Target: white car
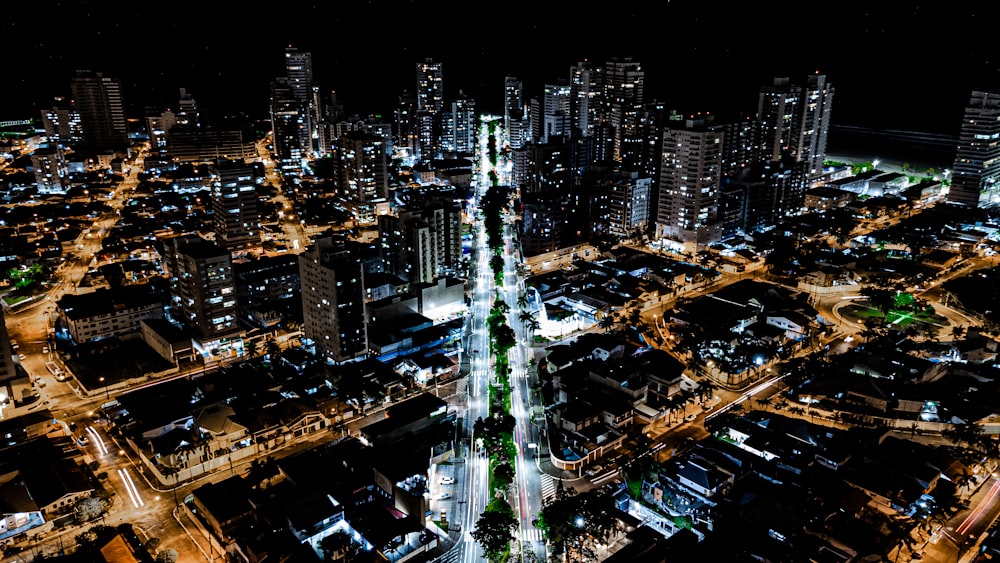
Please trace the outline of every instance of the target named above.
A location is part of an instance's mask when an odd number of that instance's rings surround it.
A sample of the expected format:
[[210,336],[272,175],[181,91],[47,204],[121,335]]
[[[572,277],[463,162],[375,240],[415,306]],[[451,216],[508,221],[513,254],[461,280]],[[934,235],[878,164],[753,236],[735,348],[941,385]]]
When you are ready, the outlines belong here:
[[450,484],[454,484],[455,482],[455,478],[450,476],[444,476],[440,478],[439,483],[445,485]]
[[438,500],[447,500],[452,498],[452,494],[448,492],[445,492],[438,495]]
[[684,420],[687,422],[691,422],[697,419],[697,415],[692,413],[685,416]]

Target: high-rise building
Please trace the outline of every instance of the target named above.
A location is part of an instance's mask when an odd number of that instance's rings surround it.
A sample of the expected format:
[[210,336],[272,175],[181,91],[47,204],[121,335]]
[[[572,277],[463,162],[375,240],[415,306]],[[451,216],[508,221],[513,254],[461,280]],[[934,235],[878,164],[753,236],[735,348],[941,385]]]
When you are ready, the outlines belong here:
[[202,338],[202,344],[206,349],[217,348],[222,340],[236,335],[239,331],[237,312],[237,295],[230,253],[227,249],[211,241],[196,235],[178,235],[163,239],[164,253],[163,262],[171,283],[172,316],[196,332]]
[[953,168],[953,175],[947,201],[970,207],[993,205],[1000,203],[1000,91],[977,90],[971,92],[970,99],[963,116]]
[[444,149],[460,155],[469,155],[474,154],[477,130],[476,102],[460,90],[458,96],[451,102],[451,109],[448,113],[447,123],[444,128],[445,138],[442,144]]
[[772,85],[762,87],[759,95],[757,113],[759,154],[755,160],[764,161],[788,159],[805,163],[808,177],[822,173],[825,158],[832,104],[835,91],[824,75],[816,73],[807,76],[803,84],[791,83],[788,77],[776,77]]
[[78,70],[70,83],[74,106],[80,114],[84,144],[90,150],[97,152],[119,152],[127,150],[129,144],[128,126],[120,80],[100,73],[87,70]]
[[286,78],[278,78],[271,83],[270,96],[270,113],[273,136],[273,153],[282,171],[287,174],[296,175],[301,173],[302,164],[309,154],[310,141],[308,111],[303,102],[295,97],[295,92]]
[[213,224],[216,243],[225,248],[232,254],[260,252],[262,243],[255,181],[254,167],[244,161],[217,159],[210,168],[212,179],[212,196]]
[[340,363],[363,357],[368,353],[368,341],[364,302],[364,270],[361,262],[354,256],[345,240],[326,235],[318,238],[299,257],[303,315],[303,330],[306,338],[314,343],[316,355],[334,362]]
[[72,107],[71,101],[61,97],[56,97],[52,107],[41,111],[43,127],[46,135],[51,142],[65,144],[75,143],[82,140],[82,128],[79,111]]
[[564,246],[563,230],[566,218],[562,199],[557,194],[537,193],[527,193],[523,198],[523,229],[521,243],[522,250],[525,256],[534,256],[554,251]]
[[397,208],[395,215],[380,215],[378,219],[380,239],[388,272],[412,283],[428,282],[455,272],[461,259],[461,209],[453,200],[441,198],[427,198]]
[[650,212],[649,208],[652,179],[648,177],[640,177],[639,172],[623,172],[617,177],[610,181],[608,185],[608,234],[619,240],[634,236],[644,231],[647,227]]
[[44,194],[65,194],[69,181],[69,170],[64,151],[60,145],[41,146],[31,154],[31,160],[38,192]]
[[538,142],[544,143],[555,137],[560,136],[570,140],[573,132],[573,124],[571,89],[569,81],[565,79],[546,84],[543,89],[542,112],[542,131]]
[[[257,259],[237,262],[233,264],[237,290],[238,312],[244,322],[249,326],[269,327],[289,319],[299,319],[301,303],[298,299],[301,287],[298,258],[296,254],[285,253],[273,256],[262,256]],[[296,310],[292,310],[294,304]]]
[[720,241],[721,235],[721,226],[718,216],[718,203],[724,129],[713,123],[711,117],[699,114],[689,116],[685,121],[670,121],[663,134],[662,160],[656,223],[656,237],[674,241],[675,245],[688,251],[699,250],[705,245]]
[[168,144],[168,135],[171,129],[177,125],[177,117],[176,113],[168,109],[153,107],[148,107],[146,111],[146,128],[149,135],[151,149],[155,154],[160,153],[166,154]]
[[369,225],[374,224],[378,204],[388,201],[388,160],[385,137],[361,131],[351,131],[339,137],[334,157],[335,165],[337,169],[337,192],[348,205],[356,221]]
[[595,75],[590,61],[582,61],[570,67],[571,104],[572,126],[581,135],[585,137],[591,136],[596,118],[598,97],[600,93],[594,81]]
[[435,114],[441,111],[444,106],[443,75],[441,63],[434,62],[431,58],[416,64],[416,76],[417,84],[416,91],[418,111]]
[[602,83],[603,113],[612,131],[612,141],[613,159],[618,162],[623,160],[623,139],[638,136],[638,119],[644,103],[644,70],[639,62],[628,58],[611,58],[605,63],[601,77]]
[[176,117],[176,124],[183,127],[198,128],[202,126],[199,109],[196,101],[186,88],[180,88],[179,93],[178,108],[175,113]]
[[523,82],[515,76],[507,75],[504,80],[504,128],[510,131],[514,122],[519,122],[523,118],[524,110]]
[[303,108],[305,120],[303,145],[307,146],[310,154],[318,151],[322,119],[321,96],[318,85],[314,81],[312,58],[311,52],[304,52],[292,47],[287,47],[285,51],[285,68],[287,82],[292,91],[294,98],[299,101]]
[[404,92],[400,97],[393,116],[393,144],[396,155],[402,159],[405,165],[412,165],[419,156],[419,128],[417,116],[416,98],[411,92]]
[[419,159],[426,162],[438,157],[439,146],[441,112],[444,106],[443,76],[441,63],[436,63],[431,58],[416,64],[416,122],[418,133],[418,155]]

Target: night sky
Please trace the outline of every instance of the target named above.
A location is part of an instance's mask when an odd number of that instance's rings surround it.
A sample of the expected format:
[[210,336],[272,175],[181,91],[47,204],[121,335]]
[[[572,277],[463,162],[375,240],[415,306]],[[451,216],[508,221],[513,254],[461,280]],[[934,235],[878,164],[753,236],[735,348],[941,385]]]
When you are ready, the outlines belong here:
[[137,118],[145,105],[175,106],[179,87],[187,87],[210,117],[242,112],[264,118],[270,81],[282,72],[283,49],[288,44],[313,53],[315,75],[323,91],[335,90],[350,114],[390,113],[398,94],[415,86],[415,63],[429,57],[443,63],[446,98],[462,90],[475,98],[481,111],[500,111],[504,75],[520,76],[529,95],[538,95],[544,82],[567,76],[574,62],[630,56],[645,66],[648,100],[657,99],[680,111],[753,112],[759,87],[777,76],[801,77],[818,70],[836,86],[833,124],[956,134],[970,89],[996,87],[1000,80],[1000,48],[982,2],[921,2],[902,8],[883,2],[723,2],[707,0],[618,1],[594,14],[592,4],[559,0],[529,3],[429,1],[284,1],[265,3],[217,1],[131,2],[68,0],[54,3],[28,0],[3,6],[0,27],[5,63],[0,120],[33,117],[56,96],[67,96],[74,69],[92,69],[123,78],[127,102]]

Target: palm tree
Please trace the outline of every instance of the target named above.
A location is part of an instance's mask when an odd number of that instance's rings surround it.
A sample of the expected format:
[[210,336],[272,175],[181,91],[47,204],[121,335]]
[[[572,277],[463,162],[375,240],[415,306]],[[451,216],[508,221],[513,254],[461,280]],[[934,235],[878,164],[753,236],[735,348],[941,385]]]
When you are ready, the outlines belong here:
[[705,401],[711,401],[714,395],[714,392],[719,389],[715,384],[707,380],[700,383],[698,389],[701,394],[701,400],[704,404]]
[[529,320],[534,320],[534,314],[526,310],[522,310],[518,318],[524,326]]
[[518,304],[521,309],[526,309],[528,305],[528,300],[526,292],[521,292],[518,297]]
[[598,326],[608,332],[617,322],[614,316],[609,313],[605,313],[599,321]]
[[527,325],[527,329],[532,332],[532,333],[540,328],[540,322],[533,317],[528,321]]

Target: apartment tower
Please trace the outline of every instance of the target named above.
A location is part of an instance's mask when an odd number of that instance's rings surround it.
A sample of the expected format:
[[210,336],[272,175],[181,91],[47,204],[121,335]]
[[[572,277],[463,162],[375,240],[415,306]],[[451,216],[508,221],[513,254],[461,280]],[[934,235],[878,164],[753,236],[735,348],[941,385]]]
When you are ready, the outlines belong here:
[[120,80],[100,73],[87,70],[78,70],[70,83],[74,106],[79,113],[84,143],[87,149],[97,152],[124,152],[129,146],[128,127]]
[[1000,203],[1000,91],[973,90],[963,116],[953,168],[952,180],[947,200],[953,203],[970,207],[993,205]]
[[314,342],[316,355],[336,363],[346,362],[367,355],[368,343],[364,303],[364,264],[354,256],[347,241],[327,235],[318,238],[299,257],[300,276],[302,289],[303,329],[306,338]]

